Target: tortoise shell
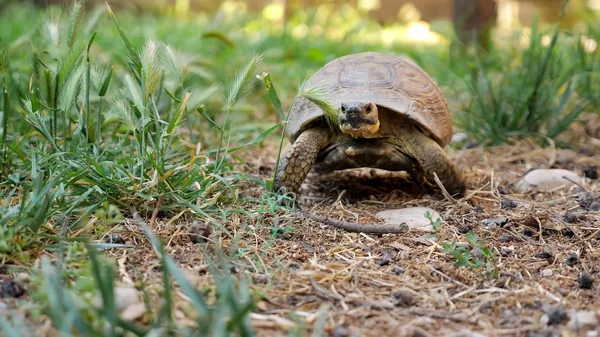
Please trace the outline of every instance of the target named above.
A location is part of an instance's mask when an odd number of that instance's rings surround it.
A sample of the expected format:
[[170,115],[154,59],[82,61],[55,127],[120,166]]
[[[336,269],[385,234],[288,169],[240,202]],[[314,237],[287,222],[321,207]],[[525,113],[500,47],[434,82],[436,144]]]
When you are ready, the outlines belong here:
[[[304,85],[310,87],[318,87],[325,90],[328,98],[337,109],[343,101],[368,101],[403,115],[418,123],[426,131],[428,135],[444,148],[449,143],[452,135],[452,124],[447,103],[440,89],[429,75],[414,62],[404,57],[374,52],[366,52],[339,57],[329,62],[314,74]],[[298,97],[290,109],[286,132],[289,139],[294,142],[301,132],[310,127],[312,122],[323,116],[323,111],[314,103],[303,97]]]

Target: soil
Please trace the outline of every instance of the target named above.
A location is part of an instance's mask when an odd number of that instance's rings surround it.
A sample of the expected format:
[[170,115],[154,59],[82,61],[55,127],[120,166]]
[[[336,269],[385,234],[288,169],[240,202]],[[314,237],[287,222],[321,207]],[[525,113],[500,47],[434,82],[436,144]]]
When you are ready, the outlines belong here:
[[[268,212],[269,202],[249,204],[230,212],[225,223],[226,233],[200,219],[192,220],[187,213],[146,219],[152,230],[165,244],[166,252],[172,256],[194,286],[204,290],[214,288],[214,282],[204,252],[220,250],[233,265],[231,270],[237,277],[248,276],[253,296],[261,298],[250,319],[258,336],[287,336],[297,330],[296,336],[314,335],[320,328],[325,336],[597,336],[600,332],[600,224],[600,182],[594,172],[600,161],[600,150],[577,151],[543,148],[524,142],[511,146],[447,150],[451,158],[464,173],[468,183],[467,196],[457,200],[448,199],[435,187],[410,185],[404,173],[392,173],[367,169],[309,176],[302,188],[300,206],[311,213],[362,223],[383,223],[375,215],[378,211],[417,206],[431,207],[444,219],[434,233],[413,230],[400,234],[369,235],[362,233],[350,233],[280,212]],[[131,219],[121,224],[125,231],[105,233],[100,241],[134,245],[134,249],[109,249],[104,251],[118,262],[118,277],[121,284],[141,284],[158,311],[162,292],[160,262],[141,228]],[[514,186],[529,171],[537,168],[563,168],[587,177],[585,185],[555,191],[518,193]],[[246,162],[235,169],[261,179],[272,178],[278,144],[274,141],[241,156]],[[175,322],[186,327],[194,324],[189,299],[178,290],[174,295]],[[452,243],[484,262],[481,266],[457,266],[457,257],[444,249]],[[239,197],[252,196],[259,201],[265,189],[250,181],[239,188]],[[10,293],[12,280],[0,280],[0,297]],[[138,323],[149,322],[141,310]],[[468,242],[474,232],[480,244]],[[40,335],[48,335],[49,326],[45,324]],[[577,321],[585,317],[588,325]]]
[[[282,216],[262,219],[261,225],[255,212],[232,213],[224,226],[239,239],[229,237],[203,223],[157,219],[152,228],[167,244],[167,249],[197,286],[208,287],[213,283],[201,251],[211,243],[227,251],[237,242],[240,254],[236,260],[234,272],[252,277],[251,288],[264,296],[251,320],[259,336],[286,336],[291,329],[306,328],[311,334],[318,325],[330,336],[583,336],[598,332],[599,326],[585,327],[572,326],[576,312],[591,311],[599,315],[600,239],[600,213],[585,206],[600,199],[600,181],[589,178],[584,186],[548,192],[517,193],[513,187],[525,173],[534,168],[565,168],[583,176],[586,170],[600,163],[600,155],[539,148],[526,142],[515,146],[448,151],[453,161],[464,171],[469,187],[467,196],[459,200],[449,201],[435,188],[411,186],[401,175],[364,170],[309,177],[302,189],[301,207],[314,213],[361,223],[382,221],[374,216],[380,210],[417,206],[430,207],[441,214],[444,220],[435,234],[410,230],[402,234],[370,235],[344,232],[312,221]],[[159,262],[139,229],[133,225],[121,236],[137,246],[135,252],[114,251],[123,266],[121,279],[145,279],[151,293],[160,290],[159,275],[152,272]],[[248,164],[238,168],[263,179],[272,177],[277,144],[267,144],[258,153],[246,153]],[[497,260],[480,268],[455,266],[457,261],[442,245],[452,241],[472,252],[475,257],[485,258],[483,248],[488,247]],[[240,195],[260,195],[262,189],[250,184],[240,190]],[[188,301],[180,295],[177,306],[179,321],[186,322],[183,308]],[[477,248],[467,242],[468,231],[474,232],[484,245]],[[248,205],[248,211],[260,206]],[[274,226],[281,229],[274,235]]]

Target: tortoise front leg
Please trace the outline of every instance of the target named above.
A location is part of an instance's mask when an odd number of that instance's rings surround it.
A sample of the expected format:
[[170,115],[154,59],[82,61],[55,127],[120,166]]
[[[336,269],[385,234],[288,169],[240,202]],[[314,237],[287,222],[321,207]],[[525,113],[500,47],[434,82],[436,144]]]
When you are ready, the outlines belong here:
[[451,161],[439,144],[430,138],[418,132],[419,137],[412,137],[407,142],[405,149],[410,153],[406,153],[416,159],[423,172],[423,174],[429,183],[435,184],[435,180],[434,173],[436,173],[439,179],[448,192],[452,195],[459,196],[464,196],[466,189],[466,185],[462,175]]
[[[296,140],[288,152],[285,157],[281,158],[274,183],[273,188],[273,192],[280,193],[290,192],[295,194],[299,194],[300,187],[303,182],[315,163],[318,154],[321,149],[326,146],[329,141],[329,131],[325,128],[312,128],[303,132]],[[282,188],[286,189],[283,192]]]

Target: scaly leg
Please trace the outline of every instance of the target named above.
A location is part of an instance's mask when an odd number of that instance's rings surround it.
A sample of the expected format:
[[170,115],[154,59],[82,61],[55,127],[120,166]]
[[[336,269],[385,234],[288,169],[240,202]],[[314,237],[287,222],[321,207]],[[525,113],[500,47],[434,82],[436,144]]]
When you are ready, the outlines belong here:
[[466,191],[466,185],[462,175],[451,161],[439,144],[430,138],[419,132],[414,132],[411,137],[402,137],[406,144],[404,147],[408,154],[417,160],[423,172],[425,177],[430,184],[435,184],[434,172],[436,173],[439,179],[448,192],[452,195],[463,196]]
[[[326,146],[330,138],[330,134],[328,128],[312,128],[303,132],[296,140],[288,152],[285,157],[281,158],[274,183],[273,190],[277,193],[290,192],[294,194],[299,194],[300,187],[303,182],[315,163],[318,154],[321,149]],[[285,191],[281,190],[285,187]]]

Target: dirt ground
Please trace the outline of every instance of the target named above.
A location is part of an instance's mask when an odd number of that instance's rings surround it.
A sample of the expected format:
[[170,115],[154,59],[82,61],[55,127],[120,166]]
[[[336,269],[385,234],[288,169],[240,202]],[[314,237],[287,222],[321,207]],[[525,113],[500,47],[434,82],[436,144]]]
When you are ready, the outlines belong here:
[[[600,331],[597,321],[591,326],[583,326],[574,319],[600,317],[600,307],[598,279],[600,266],[600,212],[585,210],[591,202],[600,200],[600,181],[589,178],[585,185],[569,190],[517,194],[514,186],[528,170],[536,168],[564,168],[581,175],[600,164],[599,152],[585,154],[524,144],[484,149],[479,147],[448,152],[467,177],[469,189],[464,199],[448,201],[435,189],[417,190],[398,179],[338,174],[320,177],[310,176],[303,187],[301,205],[305,210],[339,219],[362,222],[383,222],[374,216],[380,210],[426,205],[440,213],[443,221],[433,241],[426,232],[412,230],[401,234],[371,235],[344,232],[309,220],[265,218],[262,225],[257,225],[257,218],[243,213],[230,215],[226,227],[240,237],[239,241],[219,234],[210,237],[221,248],[229,248],[236,242],[243,253],[236,265],[236,272],[251,275],[253,289],[264,294],[257,313],[252,314],[252,321],[260,336],[287,336],[289,330],[298,328],[298,321],[291,318],[295,314],[309,331],[321,325],[328,336],[596,336]],[[185,221],[177,226],[159,218],[153,228],[168,244],[168,250],[198,286],[210,285],[211,279],[201,253],[201,244],[190,242]],[[457,266],[451,255],[443,252],[442,242],[458,242],[469,248],[474,248],[466,243],[466,234],[470,229],[482,238],[496,256],[497,277],[486,277],[484,270]],[[152,269],[158,262],[139,230],[132,225],[125,235],[138,246],[135,253],[115,252],[123,266],[121,278],[136,278],[131,273]],[[264,178],[272,176],[277,144],[268,144],[260,152],[248,154],[247,173]],[[274,237],[271,225],[292,224],[293,230]],[[179,320],[185,323],[184,307],[187,303],[183,296],[179,300]],[[240,194],[260,195],[255,186],[240,190]],[[142,277],[148,282],[159,275],[145,272]]]

